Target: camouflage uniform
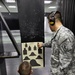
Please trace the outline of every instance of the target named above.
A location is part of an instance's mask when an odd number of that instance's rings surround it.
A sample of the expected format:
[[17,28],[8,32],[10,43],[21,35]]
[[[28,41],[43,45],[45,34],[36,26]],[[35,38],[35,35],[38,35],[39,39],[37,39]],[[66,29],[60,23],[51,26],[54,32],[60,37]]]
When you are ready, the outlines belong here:
[[56,33],[52,39],[50,39],[52,40],[48,42],[43,44],[43,47],[51,47],[52,48],[51,63],[51,69],[52,75],[75,75],[75,54],[74,56],[75,52],[75,49],[74,51],[75,47],[74,44],[75,46],[74,42],[75,44],[74,34],[67,28],[63,26],[61,26],[56,32]]

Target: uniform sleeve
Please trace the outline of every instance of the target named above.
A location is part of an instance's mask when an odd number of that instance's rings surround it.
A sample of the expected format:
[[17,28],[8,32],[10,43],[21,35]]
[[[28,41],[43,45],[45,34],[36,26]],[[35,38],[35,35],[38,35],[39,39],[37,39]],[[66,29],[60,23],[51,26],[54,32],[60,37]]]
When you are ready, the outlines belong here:
[[67,68],[68,70],[71,64],[72,58],[72,54],[74,49],[73,48],[73,41],[72,41],[68,38],[64,40],[60,46],[59,61],[60,63],[60,69],[63,70],[67,71]]
[[48,43],[43,43],[43,47],[51,47],[51,41],[46,42]]

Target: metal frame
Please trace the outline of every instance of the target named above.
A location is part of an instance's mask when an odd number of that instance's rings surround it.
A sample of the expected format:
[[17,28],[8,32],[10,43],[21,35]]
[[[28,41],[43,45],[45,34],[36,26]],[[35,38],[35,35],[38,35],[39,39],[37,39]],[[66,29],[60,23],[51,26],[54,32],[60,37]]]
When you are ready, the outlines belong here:
[[6,55],[5,56],[3,55],[0,56],[0,58],[13,58],[21,56],[20,55],[19,47],[18,46],[11,32],[10,31],[10,30],[2,14],[1,13],[0,11],[0,16],[4,24],[5,29],[7,33],[13,44],[15,48],[17,53],[19,54],[15,56],[8,56],[8,53],[13,53],[11,52],[4,52]]

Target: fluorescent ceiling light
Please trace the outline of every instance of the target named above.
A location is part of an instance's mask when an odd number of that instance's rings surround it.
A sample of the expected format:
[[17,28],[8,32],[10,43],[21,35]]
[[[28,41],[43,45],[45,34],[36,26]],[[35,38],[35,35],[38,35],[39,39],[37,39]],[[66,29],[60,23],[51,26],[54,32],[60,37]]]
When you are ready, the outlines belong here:
[[15,0],[4,0],[8,3],[15,3]]
[[1,4],[0,7],[1,8],[2,8]]
[[47,8],[52,8],[52,9],[57,7],[55,6],[51,6]]
[[49,4],[53,1],[44,1],[45,4]]
[[7,6],[10,8],[16,8],[16,6]]

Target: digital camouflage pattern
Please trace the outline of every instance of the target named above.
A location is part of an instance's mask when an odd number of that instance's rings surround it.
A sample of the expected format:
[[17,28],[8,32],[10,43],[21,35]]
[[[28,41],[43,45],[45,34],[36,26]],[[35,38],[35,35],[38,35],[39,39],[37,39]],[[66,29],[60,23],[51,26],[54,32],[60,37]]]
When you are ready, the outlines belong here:
[[51,63],[51,69],[52,75],[75,75],[75,39],[74,34],[71,32],[72,31],[67,28],[63,26],[61,26],[56,32],[54,36],[51,40],[51,41],[48,42],[43,44],[43,47],[51,47],[52,48]]

